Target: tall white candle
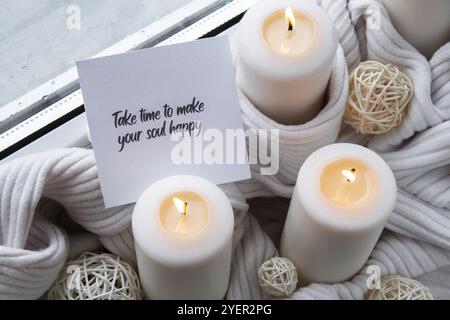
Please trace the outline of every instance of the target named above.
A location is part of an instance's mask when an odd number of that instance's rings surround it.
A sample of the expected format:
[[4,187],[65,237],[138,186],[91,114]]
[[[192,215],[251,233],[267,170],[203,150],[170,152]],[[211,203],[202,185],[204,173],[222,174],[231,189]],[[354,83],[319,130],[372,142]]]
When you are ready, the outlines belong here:
[[136,204],[132,218],[132,224],[138,267],[141,283],[147,298],[152,299],[221,299],[225,296],[228,286],[230,275],[234,218],[232,207],[226,195],[214,184],[202,178],[194,176],[173,176],[160,180],[149,187],[142,195]]
[[281,254],[291,259],[298,269],[300,283],[305,284],[316,282],[332,283],[344,281],[350,278],[363,267],[375,245],[394,206],[397,193],[396,181],[390,168],[376,153],[359,145],[347,144],[333,144],[318,150],[307,159],[300,170],[281,240]]
[[430,58],[441,46],[450,41],[450,0],[384,0],[384,5],[387,10],[394,25],[397,30],[407,41],[428,58]]
[[237,64],[236,71],[237,83],[240,88],[262,113],[282,124],[300,124],[312,120],[318,113],[323,105],[325,94],[338,44],[338,37],[332,22],[327,15],[313,0],[285,0],[273,1],[263,0],[256,4],[247,12],[238,26],[236,42],[237,54]]

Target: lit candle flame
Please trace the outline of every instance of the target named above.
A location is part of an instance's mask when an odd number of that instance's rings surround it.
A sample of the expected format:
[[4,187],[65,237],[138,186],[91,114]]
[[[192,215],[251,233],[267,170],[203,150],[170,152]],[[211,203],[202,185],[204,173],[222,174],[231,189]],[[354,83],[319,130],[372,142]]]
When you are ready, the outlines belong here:
[[356,174],[355,176],[356,169],[352,168],[354,169],[348,170],[344,170],[342,171],[342,175],[346,178],[348,182],[352,182],[353,183],[356,179]]
[[177,198],[173,198],[173,200],[174,204],[177,209],[181,214],[182,216],[186,216],[187,214],[187,208],[188,202],[186,202]]
[[291,8],[289,6],[285,11],[285,19],[288,26],[288,31],[292,31],[294,30],[296,21],[295,20],[294,14]]

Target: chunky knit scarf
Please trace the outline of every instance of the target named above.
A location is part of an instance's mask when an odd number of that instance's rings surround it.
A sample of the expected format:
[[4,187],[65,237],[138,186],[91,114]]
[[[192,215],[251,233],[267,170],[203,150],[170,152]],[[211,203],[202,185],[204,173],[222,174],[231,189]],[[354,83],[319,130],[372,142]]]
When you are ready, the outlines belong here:
[[[264,260],[278,254],[274,243],[255,218],[260,212],[251,212],[247,200],[254,197],[291,196],[299,168],[308,155],[321,146],[337,141],[363,144],[376,151],[389,163],[397,179],[400,192],[394,212],[367,265],[378,265],[383,275],[397,273],[411,278],[450,264],[450,45],[443,46],[429,62],[402,39],[392,26],[388,16],[380,2],[373,0],[324,0],[318,1],[334,21],[340,37],[340,44],[329,88],[328,103],[314,121],[300,126],[282,126],[265,117],[241,94],[241,104],[244,122],[247,128],[280,128],[280,171],[275,177],[260,176],[258,165],[252,167],[252,180],[221,186],[230,199],[235,212],[234,252],[228,299],[256,299],[267,298],[257,284],[257,269]],[[0,165],[0,299],[36,299],[43,295],[53,283],[69,254],[69,238],[65,230],[56,224],[56,215],[63,209],[74,221],[98,236],[105,248],[131,262],[135,260],[133,239],[130,226],[133,204],[105,210],[99,184],[93,151],[84,149],[64,149],[30,156]],[[361,60],[367,58],[395,64],[412,79],[416,93],[409,114],[400,127],[387,134],[370,140],[357,134],[349,127],[343,125],[339,134],[347,91],[347,75]],[[299,289],[292,295],[292,299],[362,299],[368,289],[366,283],[368,276],[364,269],[348,282],[336,284],[315,284]],[[280,226],[283,222],[277,211],[268,208],[264,215]],[[368,26],[379,12],[379,29]]]

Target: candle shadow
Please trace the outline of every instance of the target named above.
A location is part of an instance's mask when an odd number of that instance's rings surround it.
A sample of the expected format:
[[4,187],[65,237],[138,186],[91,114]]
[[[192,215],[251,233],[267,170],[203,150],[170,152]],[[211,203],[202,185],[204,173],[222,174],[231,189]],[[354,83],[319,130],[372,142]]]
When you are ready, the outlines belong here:
[[290,199],[283,198],[279,197],[273,198],[258,198],[250,199],[248,202],[250,206],[250,213],[255,217],[262,228],[272,240],[274,244],[278,250],[281,236],[290,202]]

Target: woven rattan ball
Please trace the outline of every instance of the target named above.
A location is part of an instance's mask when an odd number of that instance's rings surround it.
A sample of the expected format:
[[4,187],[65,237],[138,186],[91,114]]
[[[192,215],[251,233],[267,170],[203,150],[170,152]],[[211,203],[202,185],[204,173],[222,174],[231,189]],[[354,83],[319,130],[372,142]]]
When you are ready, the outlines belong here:
[[84,252],[78,259],[67,262],[53,287],[49,292],[48,297],[51,300],[142,300],[142,293],[138,277],[133,267],[118,257],[107,253],[97,254],[89,252]]
[[391,65],[387,65],[374,61],[367,61],[362,63],[354,70],[350,76],[349,87],[349,95],[344,116],[344,121],[362,134],[373,135],[384,133],[399,125],[407,112],[408,106],[413,96],[414,90],[410,79],[396,67]]
[[421,283],[415,280],[407,278],[397,275],[390,275],[382,278],[380,286],[380,289],[375,289],[371,292],[369,296],[369,300],[433,300],[433,297],[431,293],[428,288],[424,287]]
[[281,257],[273,257],[262,264],[258,272],[259,282],[260,286],[269,294],[277,297],[290,296],[296,289],[298,280],[295,266],[289,259]]

